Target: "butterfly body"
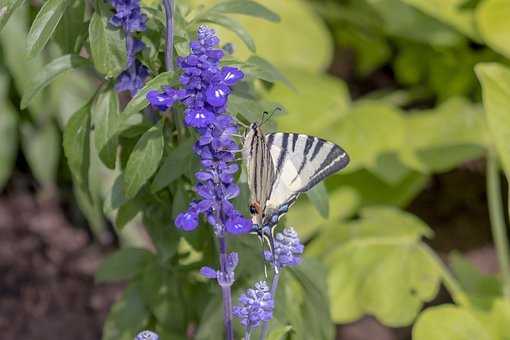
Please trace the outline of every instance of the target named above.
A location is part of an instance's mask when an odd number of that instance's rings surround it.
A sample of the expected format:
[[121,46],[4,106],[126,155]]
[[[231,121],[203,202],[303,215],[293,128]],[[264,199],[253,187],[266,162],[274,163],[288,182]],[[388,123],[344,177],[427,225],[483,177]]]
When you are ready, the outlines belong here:
[[264,134],[258,123],[251,123],[244,140],[243,151],[248,177],[248,183],[250,191],[250,208],[254,230],[260,236],[272,239],[273,230],[279,220],[288,210],[300,194],[307,191],[328,176],[344,168],[349,163],[349,158],[346,152],[337,145],[317,137],[294,133],[276,133]]

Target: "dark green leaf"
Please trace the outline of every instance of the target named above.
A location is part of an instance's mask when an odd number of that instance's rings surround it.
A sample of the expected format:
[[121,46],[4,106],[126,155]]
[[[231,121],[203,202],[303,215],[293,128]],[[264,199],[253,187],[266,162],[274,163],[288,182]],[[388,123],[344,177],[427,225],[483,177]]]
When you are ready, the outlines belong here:
[[162,85],[176,85],[174,76],[174,72],[163,72],[146,83],[144,87],[138,91],[136,95],[132,98],[123,111],[121,115],[122,120],[126,119],[132,115],[138,113],[144,109],[148,104],[146,97],[147,93],[152,90],[161,90]]
[[308,198],[323,218],[328,218],[329,214],[329,199],[327,190],[323,182],[316,185],[316,186],[306,193]]
[[118,96],[114,89],[111,88],[104,91],[99,94],[92,108],[92,119],[95,130],[95,147],[102,162],[110,169],[114,169],[116,161],[118,139],[116,133],[118,127],[121,123],[119,119],[119,107]]
[[130,156],[124,174],[124,193],[127,199],[133,198],[141,188],[157,170],[163,154],[164,142],[163,135],[162,122],[150,129],[140,138]]
[[334,334],[334,326],[331,319],[326,282],[326,272],[322,265],[318,262],[309,260],[305,260],[298,266],[290,268],[292,274],[302,287],[304,292],[302,311],[306,323],[303,328],[304,334],[298,334],[304,339],[332,339]]
[[101,15],[96,12],[93,15],[89,27],[89,35],[92,58],[95,66],[97,70],[108,78],[114,77],[121,73],[124,70],[127,63],[126,46],[125,34],[119,29],[114,29],[108,25],[108,17],[105,15]]
[[72,115],[65,127],[63,137],[63,144],[65,156],[76,186],[90,198],[89,185],[90,148],[90,125],[91,121],[90,114],[90,102]]
[[194,141],[191,139],[187,139],[169,152],[162,165],[156,174],[151,186],[151,191],[156,192],[162,189],[185,173],[189,168],[191,160],[190,158],[194,157],[191,150]]
[[280,22],[280,16],[266,7],[254,1],[248,0],[235,0],[231,1],[221,2],[215,5],[208,10],[211,12],[230,13],[247,15],[264,19],[273,22]]
[[122,248],[111,255],[101,264],[95,275],[96,282],[108,282],[125,280],[130,279],[145,269],[145,267],[154,256],[154,255],[145,249],[125,247],[127,248]]
[[85,18],[85,1],[81,0],[66,0],[71,2],[71,4],[57,27],[55,34],[55,39],[64,54],[73,53],[79,53],[79,52],[88,32],[88,27],[84,20]]
[[166,204],[166,203],[155,202],[154,204],[146,205],[144,209],[143,219],[143,223],[153,242],[157,250],[158,258],[160,258],[163,263],[174,256],[177,251],[177,247],[180,239],[178,229],[173,225],[173,221],[170,210]]
[[126,225],[137,216],[141,209],[143,205],[135,198],[122,205],[119,209],[116,216],[115,221],[115,225],[118,230],[122,230],[124,227]]
[[85,66],[90,64],[89,60],[77,55],[65,55],[54,60],[46,65],[34,76],[30,85],[26,91],[25,91],[20,104],[21,109],[25,109],[35,96],[58,76],[63,73],[69,70]]
[[235,20],[229,17],[218,14],[213,13],[209,13],[201,19],[202,21],[214,23],[224,27],[238,35],[239,37],[252,52],[256,52],[256,47],[252,37],[248,31],[240,24]]
[[36,179],[43,184],[52,184],[55,182],[60,150],[60,139],[59,132],[54,123],[50,121],[36,128],[28,123],[23,124],[21,129],[22,135],[22,145],[25,156],[30,166],[32,172]]
[[0,31],[1,31],[3,27],[7,22],[14,11],[26,1],[24,0],[0,0]]
[[295,89],[291,82],[273,65],[265,59],[255,55],[251,55],[248,59],[244,68],[243,69],[247,74],[259,79],[261,79],[273,83],[281,81],[288,87],[292,90],[296,90]]
[[47,43],[53,34],[68,5],[71,3],[67,0],[47,0],[39,11],[31,27],[27,37],[27,47],[30,57],[40,53]]
[[109,196],[106,199],[104,203],[104,212],[108,213],[121,207],[127,200],[124,195],[123,188],[124,183],[122,174],[120,174],[115,180],[109,192]]
[[102,340],[133,340],[137,334],[139,332],[144,329],[149,320],[150,315],[145,305],[139,289],[137,285],[132,284],[126,290],[120,300],[113,305],[104,324],[103,331]]

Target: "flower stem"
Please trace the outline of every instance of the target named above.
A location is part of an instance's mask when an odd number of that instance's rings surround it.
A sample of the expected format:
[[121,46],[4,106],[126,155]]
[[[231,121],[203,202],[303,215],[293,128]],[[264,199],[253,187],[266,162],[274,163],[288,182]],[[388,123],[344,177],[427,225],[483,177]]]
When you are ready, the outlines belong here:
[[166,38],[165,61],[166,71],[173,71],[173,0],[163,0],[165,10],[166,18]]
[[251,334],[251,329],[250,327],[246,327],[245,329],[245,333],[244,340],[250,340]]
[[502,207],[501,188],[500,182],[498,161],[493,151],[489,151],[487,162],[487,189],[491,226],[501,273],[503,285],[503,294],[506,299],[510,299],[510,267],[508,239]]
[[[226,285],[221,285],[222,290],[222,294],[224,309],[224,323],[226,338],[228,340],[233,340],[234,338],[233,334],[232,317],[232,306],[231,287],[231,283]],[[219,244],[220,260],[220,270],[225,276],[229,275],[227,268],[227,247],[225,238],[224,234],[220,234],[222,235],[218,235]]]
[[[279,283],[280,273],[279,271],[275,271],[275,273],[273,277],[271,291],[271,295],[274,302],[275,300],[275,296],[277,288]],[[260,340],[264,340],[266,338],[269,328],[269,320],[265,320],[267,321],[264,321],[260,335]]]

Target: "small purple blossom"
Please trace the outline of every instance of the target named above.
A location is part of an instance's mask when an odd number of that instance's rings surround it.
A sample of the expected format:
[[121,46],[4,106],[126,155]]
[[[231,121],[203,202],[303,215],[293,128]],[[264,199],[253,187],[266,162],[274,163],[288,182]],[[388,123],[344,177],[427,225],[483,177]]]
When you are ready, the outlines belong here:
[[136,60],[136,55],[142,51],[145,46],[142,41],[134,38],[133,35],[136,32],[145,31],[147,18],[141,11],[140,4],[140,0],[110,0],[114,13],[109,21],[112,26],[122,29],[126,36],[127,64],[127,68],[117,77],[116,88],[117,92],[129,91],[133,97],[143,85],[145,80],[149,75],[148,68]]
[[[286,227],[281,233],[277,233],[274,239],[274,244],[275,264],[280,268],[298,265],[301,261],[301,255],[303,254],[304,248],[303,244],[300,241],[297,232],[291,227]],[[273,255],[271,251],[265,251],[264,254],[266,261],[273,262]]]
[[145,330],[139,333],[138,333],[134,340],[159,340],[159,335],[149,330]]
[[194,189],[201,198],[191,204],[189,210],[178,215],[175,222],[177,227],[184,230],[193,230],[198,224],[197,213],[203,214],[219,236],[226,232],[233,234],[240,234],[250,232],[252,223],[233,207],[230,200],[239,195],[239,187],[234,183],[234,175],[239,169],[235,163],[233,152],[239,149],[232,136],[238,130],[233,118],[225,114],[228,97],[232,87],[245,76],[241,71],[233,67],[220,67],[219,63],[225,52],[218,48],[219,40],[213,30],[201,25],[197,32],[197,39],[190,43],[191,54],[177,59],[177,64],[182,71],[180,82],[184,89],[175,89],[167,86],[161,91],[150,91],[147,95],[147,99],[153,108],[164,111],[172,107],[177,101],[185,104],[184,117],[185,125],[196,129],[200,136],[193,149],[201,160],[202,168],[195,176],[198,182]]
[[267,321],[271,320],[274,306],[273,298],[266,282],[264,280],[256,283],[254,288],[248,289],[245,294],[242,294],[239,299],[239,305],[233,307],[233,315],[240,319],[241,324],[248,329],[252,329],[260,325],[261,322]]
[[132,33],[138,31],[143,31],[146,29],[146,25],[147,17],[141,11],[140,4],[140,0],[111,0],[111,4],[115,10],[115,14],[110,18],[110,24],[115,27],[122,28],[126,32]]

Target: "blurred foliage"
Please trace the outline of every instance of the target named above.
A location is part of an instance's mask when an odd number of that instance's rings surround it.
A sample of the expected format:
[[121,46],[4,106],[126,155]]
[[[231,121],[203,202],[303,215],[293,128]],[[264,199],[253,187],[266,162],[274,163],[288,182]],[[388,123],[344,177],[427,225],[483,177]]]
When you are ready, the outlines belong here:
[[[495,150],[505,173],[510,176],[510,68],[510,2],[503,0],[305,0],[248,2],[241,0],[223,2],[194,0],[175,2],[175,52],[184,56],[197,23],[209,23],[218,29],[222,42],[233,43],[234,53],[225,63],[242,67],[248,78],[230,96],[229,112],[250,121],[258,120],[261,112],[279,106],[284,110],[274,118],[279,130],[306,133],[326,138],[343,146],[352,158],[349,167],[301,199],[290,211],[285,221],[298,229],[307,246],[303,265],[283,275],[270,339],[333,339],[333,323],[348,323],[368,313],[389,326],[413,325],[414,340],[457,339],[507,339],[510,307],[504,298],[501,278],[482,275],[457,253],[451,256],[452,274],[425,242],[434,236],[429,225],[403,210],[424,188],[432,175],[447,172]],[[76,200],[100,242],[107,222],[114,224],[123,246],[103,263],[96,276],[98,282],[129,280],[129,286],[112,309],[104,326],[103,339],[131,339],[141,328],[152,327],[166,339],[184,339],[190,328],[196,331],[196,339],[220,339],[222,332],[220,296],[215,286],[199,277],[196,271],[217,256],[210,230],[204,226],[192,234],[177,231],[172,220],[191,198],[192,174],[197,165],[190,149],[194,137],[175,122],[153,119],[142,113],[147,106],[146,92],[177,80],[175,73],[162,71],[164,16],[159,0],[141,1],[149,18],[148,30],[142,38],[147,47],[142,58],[154,76],[133,99],[116,94],[112,80],[126,65],[124,37],[107,25],[109,10],[104,4],[95,9],[83,0],[48,0],[40,7],[17,0],[0,0],[0,130],[3,140],[0,149],[0,187],[7,185],[17,161],[25,160],[42,191],[72,179]],[[258,242],[250,237],[229,239],[242,261],[234,291],[236,298],[251,281],[262,278],[263,269]],[[441,284],[445,285],[455,304],[422,308],[434,298]],[[236,204],[245,211],[247,206],[246,183]],[[144,240],[137,227],[142,222],[151,241]]]

